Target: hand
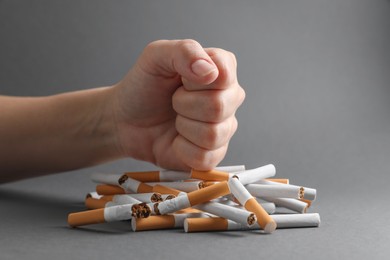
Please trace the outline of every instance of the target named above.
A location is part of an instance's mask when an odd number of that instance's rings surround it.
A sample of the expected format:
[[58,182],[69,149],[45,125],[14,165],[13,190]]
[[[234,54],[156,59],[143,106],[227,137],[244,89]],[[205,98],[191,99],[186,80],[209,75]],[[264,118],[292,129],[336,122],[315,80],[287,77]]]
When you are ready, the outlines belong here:
[[245,98],[245,93],[237,81],[235,56],[230,52],[215,48],[204,48],[194,40],[161,40],[149,44],[145,49],[137,62],[124,79],[114,86],[114,118],[117,129],[117,142],[124,155],[154,163],[164,168],[173,169],[183,169],[195,168],[201,170],[209,170],[216,166],[225,156],[229,142],[237,128],[236,111]]

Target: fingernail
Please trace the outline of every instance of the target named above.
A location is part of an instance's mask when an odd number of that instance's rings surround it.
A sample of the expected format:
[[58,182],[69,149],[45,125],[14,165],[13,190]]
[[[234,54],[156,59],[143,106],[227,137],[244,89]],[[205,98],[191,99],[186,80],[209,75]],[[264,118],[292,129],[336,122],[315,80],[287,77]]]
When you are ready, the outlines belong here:
[[197,75],[201,77],[203,77],[213,72],[216,68],[216,67],[205,60],[201,59],[195,61],[191,66],[192,71]]

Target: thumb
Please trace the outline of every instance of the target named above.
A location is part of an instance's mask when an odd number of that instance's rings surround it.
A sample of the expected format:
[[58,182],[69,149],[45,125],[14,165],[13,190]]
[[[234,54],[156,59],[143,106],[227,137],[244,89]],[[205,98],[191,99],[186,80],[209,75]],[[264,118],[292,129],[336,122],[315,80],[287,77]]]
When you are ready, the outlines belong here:
[[158,70],[159,74],[169,74],[171,77],[178,74],[183,78],[196,84],[205,85],[212,83],[218,78],[218,69],[216,65],[200,44],[194,40],[160,40],[151,43],[145,50],[145,64],[151,72]]

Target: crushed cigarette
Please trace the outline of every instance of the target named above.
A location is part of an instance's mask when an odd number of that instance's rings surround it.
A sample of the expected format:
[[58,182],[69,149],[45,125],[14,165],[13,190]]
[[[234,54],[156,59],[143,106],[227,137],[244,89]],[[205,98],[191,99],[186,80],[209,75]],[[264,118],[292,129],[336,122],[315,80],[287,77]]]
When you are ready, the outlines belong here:
[[274,165],[270,164],[264,166],[248,170],[242,165],[217,167],[210,171],[199,171],[194,169],[189,172],[172,171],[168,170],[137,172],[127,172],[120,174],[112,174],[94,173],[91,177],[92,181],[97,182],[96,191],[88,193],[85,199],[86,211],[68,214],[68,224],[72,227],[116,221],[131,221],[132,230],[137,231],[180,228],[187,232],[225,231],[242,230],[260,230],[264,233],[271,233],[280,228],[318,227],[320,223],[320,217],[318,213],[307,213],[308,208],[312,205],[317,195],[315,189],[291,184],[289,179],[274,178],[276,171]]

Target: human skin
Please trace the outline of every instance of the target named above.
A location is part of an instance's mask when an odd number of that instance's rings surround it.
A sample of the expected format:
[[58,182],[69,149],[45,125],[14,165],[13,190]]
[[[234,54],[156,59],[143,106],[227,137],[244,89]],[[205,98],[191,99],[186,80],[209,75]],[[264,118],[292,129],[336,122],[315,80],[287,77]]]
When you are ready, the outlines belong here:
[[44,97],[16,97],[0,96],[0,182],[7,182],[29,177],[76,169],[94,165],[117,159],[129,157],[150,162],[167,169],[187,170],[191,168],[202,170],[212,169],[224,158],[230,140],[237,128],[235,113],[245,98],[245,93],[237,81],[236,60],[232,53],[218,48],[204,48],[195,40],[158,40],[147,45],[137,61],[121,81],[111,86],[96,88]]

